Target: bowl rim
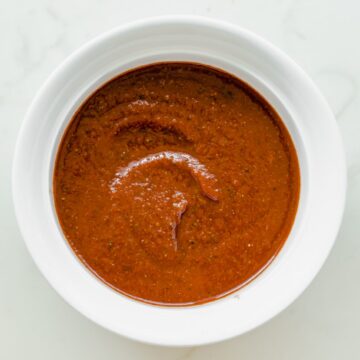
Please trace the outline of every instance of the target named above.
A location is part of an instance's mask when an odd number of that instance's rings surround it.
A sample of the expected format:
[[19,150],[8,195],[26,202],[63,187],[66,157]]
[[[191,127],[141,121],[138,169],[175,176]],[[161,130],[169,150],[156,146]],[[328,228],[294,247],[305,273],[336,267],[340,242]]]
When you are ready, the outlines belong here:
[[[307,279],[300,290],[299,289],[286,300],[279,310],[274,312],[263,321],[259,321],[245,331],[249,331],[271,319],[293,302],[307,287],[319,271],[326,259],[335,241],[341,222],[344,210],[346,190],[346,168],[345,155],[340,134],[334,117],[327,103],[308,75],[290,58],[280,50],[262,38],[247,30],[235,25],[221,21],[199,16],[177,15],[170,16],[153,17],[135,21],[112,29],[98,36],[86,43],[64,60],[48,78],[37,93],[28,110],[19,132],[13,160],[12,179],[12,189],[15,212],[22,236],[31,255],[40,271],[47,277],[33,252],[31,242],[26,235],[27,231],[22,220],[24,216],[21,203],[22,199],[18,195],[16,190],[19,185],[18,178],[23,172],[21,166],[21,153],[25,151],[28,127],[30,127],[30,118],[33,110],[41,100],[43,93],[51,82],[57,77],[61,70],[69,65],[81,54],[103,42],[104,40],[123,32],[140,29],[145,27],[172,24],[176,23],[184,25],[188,24],[209,27],[221,31],[229,32],[236,36],[240,36],[246,38],[251,42],[257,43],[259,47],[265,48],[281,61],[287,63],[304,78],[317,98],[319,103],[327,114],[330,124],[333,128],[333,135],[337,138],[334,146],[338,148],[338,156],[336,160],[339,171],[339,180],[340,186],[337,198],[336,221],[332,223],[333,233],[332,239],[329,239],[328,248],[314,270],[312,276]],[[123,336],[153,344],[172,346],[191,346],[212,343],[235,337],[239,333],[234,333],[230,336],[219,336],[215,339],[206,338],[201,340],[197,339],[193,342],[181,342],[171,343],[154,338],[148,338],[132,336],[121,332]],[[80,309],[77,305],[73,303],[48,279],[52,287],[75,308],[97,324],[117,333],[111,326]]]

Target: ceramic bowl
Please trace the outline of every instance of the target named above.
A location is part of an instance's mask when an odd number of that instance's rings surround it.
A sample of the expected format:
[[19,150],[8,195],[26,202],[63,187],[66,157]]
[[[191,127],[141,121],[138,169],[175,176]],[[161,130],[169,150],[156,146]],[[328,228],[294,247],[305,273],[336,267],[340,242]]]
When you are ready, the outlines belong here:
[[[13,166],[13,195],[18,222],[28,249],[42,273],[57,292],[76,309],[93,321],[114,332],[133,339],[160,345],[187,346],[211,343],[230,338],[246,332],[267,321],[291,304],[310,283],[323,264],[334,242],[340,224],[344,206],[346,179],[344,153],[336,121],[323,97],[308,76],[287,56],[268,42],[248,31],[232,25],[198,17],[167,17],[145,20],[117,28],[92,40],[73,54],[57,68],[38,92],[27,114],[19,135]],[[248,83],[266,98],[281,116],[293,139],[299,158],[301,173],[301,190],[299,207],[294,225],[285,246],[267,269],[252,282],[235,293],[216,301],[193,307],[164,307],[145,304],[122,295],[104,284],[85,268],[69,247],[58,224],[52,197],[52,176],[56,151],[65,129],[79,105],[96,89],[116,75],[139,66],[163,61],[189,61],[211,65],[233,74]]]

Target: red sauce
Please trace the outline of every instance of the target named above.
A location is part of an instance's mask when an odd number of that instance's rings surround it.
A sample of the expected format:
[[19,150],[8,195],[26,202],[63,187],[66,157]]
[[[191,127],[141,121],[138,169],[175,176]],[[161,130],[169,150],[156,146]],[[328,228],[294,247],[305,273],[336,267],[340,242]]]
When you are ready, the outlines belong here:
[[196,304],[216,299],[239,288],[263,270],[280,250],[287,238],[295,218],[299,198],[300,178],[297,156],[291,139],[282,121],[266,100],[239,79],[209,67],[190,63],[160,63],[133,70],[110,81],[88,98],[73,117],[59,147],[54,173],[54,198],[59,221],[69,243],[82,262],[103,281],[125,295],[151,303],[171,305]]

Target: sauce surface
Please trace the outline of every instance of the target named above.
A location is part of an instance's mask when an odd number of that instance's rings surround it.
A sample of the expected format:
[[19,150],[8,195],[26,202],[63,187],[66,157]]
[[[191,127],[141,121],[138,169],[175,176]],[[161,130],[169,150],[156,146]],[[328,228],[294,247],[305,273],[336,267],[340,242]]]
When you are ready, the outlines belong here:
[[284,244],[293,224],[299,200],[300,176],[297,157],[293,143],[279,116],[263,98],[247,85],[233,76],[206,66],[189,63],[160,63],[133,70],[110,81],[88,98],[74,116],[64,135],[58,150],[54,173],[54,199],[59,221],[65,236],[75,253],[90,270],[106,283],[121,293],[146,302],[169,305],[195,304],[213,300],[237,289],[252,279],[269,264]]

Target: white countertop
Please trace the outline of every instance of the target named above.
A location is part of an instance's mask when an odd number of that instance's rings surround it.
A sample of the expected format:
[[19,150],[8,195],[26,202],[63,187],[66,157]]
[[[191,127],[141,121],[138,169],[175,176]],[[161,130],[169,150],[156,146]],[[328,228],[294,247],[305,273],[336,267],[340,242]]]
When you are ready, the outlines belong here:
[[[0,273],[0,358],[5,360],[108,359],[156,360],[167,359],[209,360],[214,359],[260,359],[272,360],[353,359],[360,358],[359,336],[360,332],[360,99],[360,2],[356,0],[185,0],[174,2],[167,0],[65,0],[60,1],[40,0],[2,0],[0,6]],[[11,166],[16,137],[26,110],[35,93],[54,68],[83,43],[102,32],[125,22],[145,17],[166,14],[194,14],[223,19],[248,28],[269,40],[286,52],[306,70],[323,92],[335,113],[345,144],[348,166],[348,192],[344,220],[335,246],[325,265],[313,283],[297,301],[273,320],[248,334],[225,342],[209,346],[184,349],[163,348],[136,343],[111,333],[90,322],[61,299],[43,278],[27,252],[15,220],[11,194]]]

